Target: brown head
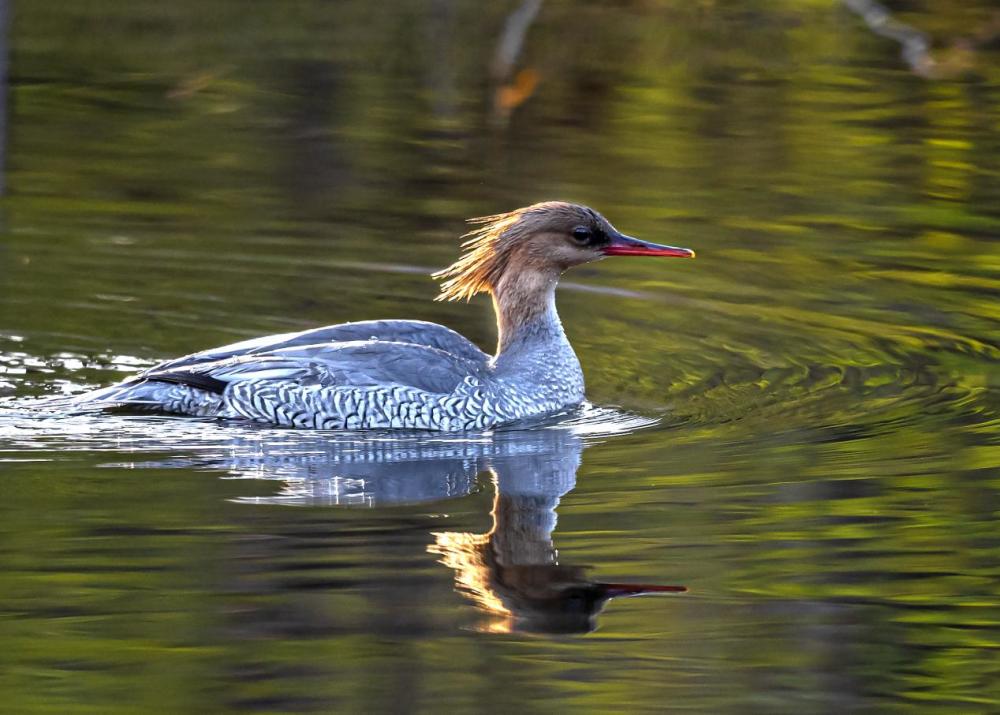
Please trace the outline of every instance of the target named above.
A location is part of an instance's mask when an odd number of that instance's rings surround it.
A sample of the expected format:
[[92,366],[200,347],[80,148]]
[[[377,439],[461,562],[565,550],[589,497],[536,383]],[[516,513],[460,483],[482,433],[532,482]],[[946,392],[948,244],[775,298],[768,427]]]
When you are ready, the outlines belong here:
[[599,213],[587,207],[570,203],[553,201],[536,204],[507,213],[471,219],[470,223],[481,225],[466,235],[462,257],[449,267],[433,275],[444,280],[438,300],[468,299],[480,292],[497,293],[516,286],[521,293],[553,286],[562,272],[571,267],[614,255],[677,257],[695,257],[692,250],[649,243],[621,234]]

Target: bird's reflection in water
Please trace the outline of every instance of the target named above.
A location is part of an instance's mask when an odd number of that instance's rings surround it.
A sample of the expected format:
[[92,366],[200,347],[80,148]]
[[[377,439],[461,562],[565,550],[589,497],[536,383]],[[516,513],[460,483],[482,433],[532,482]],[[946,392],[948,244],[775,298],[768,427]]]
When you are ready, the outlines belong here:
[[252,432],[234,441],[226,467],[233,477],[278,479],[283,483],[278,495],[241,498],[239,502],[298,505],[377,506],[445,500],[470,494],[482,472],[492,473],[495,490],[492,530],[484,534],[437,532],[427,551],[439,556],[439,561],[454,570],[457,589],[487,614],[482,629],[494,632],[519,631],[550,633],[589,632],[595,628],[597,615],[612,597],[684,591],[684,587],[605,583],[588,578],[584,567],[559,563],[553,537],[560,499],[574,488],[585,442],[575,429],[551,428],[501,432],[470,438],[386,435],[353,436],[288,434],[276,439],[272,431],[256,437]]
[[492,632],[525,631],[551,633],[586,633],[596,628],[596,616],[611,598],[658,592],[683,592],[685,587],[603,583],[589,579],[581,566],[560,564],[552,536],[557,522],[556,510],[562,496],[574,488],[583,446],[579,438],[567,431],[551,430],[543,434],[544,448],[518,454],[497,456],[490,463],[496,489],[492,512],[493,528],[486,534],[444,532],[435,534],[436,541],[428,549],[440,555],[442,563],[454,569],[459,590],[469,596],[489,617],[483,628]]

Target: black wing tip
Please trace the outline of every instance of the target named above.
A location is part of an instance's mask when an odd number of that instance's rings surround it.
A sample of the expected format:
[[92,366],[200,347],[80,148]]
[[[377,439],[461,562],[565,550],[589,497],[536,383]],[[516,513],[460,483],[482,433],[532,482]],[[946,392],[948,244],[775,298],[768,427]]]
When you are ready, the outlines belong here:
[[183,371],[173,371],[149,375],[145,378],[150,381],[162,382],[183,385],[215,394],[222,395],[229,383],[205,374]]

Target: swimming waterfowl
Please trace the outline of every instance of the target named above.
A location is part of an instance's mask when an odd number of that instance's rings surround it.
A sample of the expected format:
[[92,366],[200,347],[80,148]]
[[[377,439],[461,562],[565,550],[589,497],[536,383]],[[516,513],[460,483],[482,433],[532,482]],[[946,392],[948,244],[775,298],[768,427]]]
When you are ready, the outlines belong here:
[[479,430],[560,411],[582,403],[585,385],[580,364],[562,328],[555,306],[555,288],[560,274],[571,267],[612,256],[695,257],[690,249],[648,243],[619,233],[603,216],[588,207],[564,202],[544,202],[509,212],[470,220],[479,227],[466,235],[463,255],[449,267],[433,275],[443,281],[438,300],[469,299],[480,292],[492,295],[499,335],[496,354],[491,356],[448,327],[417,320],[383,320],[355,322],[259,338],[197,353],[161,363],[118,384],[82,396],[80,403],[99,406],[132,406],[166,413],[248,420],[258,423],[313,429],[411,429],[445,431]]

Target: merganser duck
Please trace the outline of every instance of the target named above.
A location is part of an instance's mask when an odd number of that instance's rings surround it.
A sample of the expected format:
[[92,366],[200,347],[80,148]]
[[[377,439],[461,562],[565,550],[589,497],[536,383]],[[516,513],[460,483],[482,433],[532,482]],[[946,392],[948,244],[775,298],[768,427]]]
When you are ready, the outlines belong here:
[[248,420],[258,423],[313,429],[408,429],[446,431],[479,430],[572,408],[585,399],[581,366],[563,330],[555,306],[555,288],[562,271],[609,256],[695,257],[692,250],[644,242],[620,233],[603,216],[588,207],[564,202],[545,202],[508,212],[469,220],[479,226],[465,236],[464,254],[451,266],[433,275],[443,281],[438,300],[469,299],[480,292],[492,295],[499,335],[496,355],[489,356],[470,341],[444,326],[417,320],[384,320],[355,322],[249,340],[163,362],[120,383],[82,396],[78,403],[93,406],[129,406],[176,414]]

